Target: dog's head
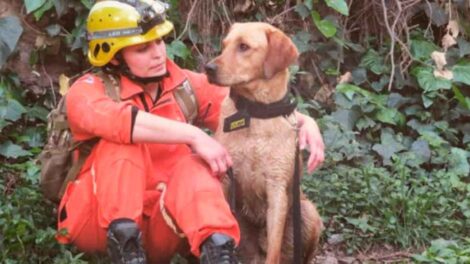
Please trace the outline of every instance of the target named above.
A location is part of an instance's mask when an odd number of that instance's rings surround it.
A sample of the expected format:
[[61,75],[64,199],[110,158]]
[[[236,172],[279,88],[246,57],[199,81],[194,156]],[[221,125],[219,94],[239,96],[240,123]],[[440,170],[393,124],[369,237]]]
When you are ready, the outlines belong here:
[[223,41],[223,49],[221,54],[206,65],[206,72],[210,82],[221,85],[228,86],[234,86],[242,84],[246,84],[256,80],[269,80],[278,73],[286,70],[289,65],[295,62],[298,56],[298,52],[292,41],[280,30],[266,23],[255,22],[249,23],[235,23],[231,28],[228,34]]

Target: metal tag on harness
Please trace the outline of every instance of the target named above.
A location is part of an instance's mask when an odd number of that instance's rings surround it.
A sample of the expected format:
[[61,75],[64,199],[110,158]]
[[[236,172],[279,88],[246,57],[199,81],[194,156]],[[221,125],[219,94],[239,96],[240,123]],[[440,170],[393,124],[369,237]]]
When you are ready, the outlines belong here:
[[238,111],[238,112],[226,118],[225,117],[223,131],[226,132],[231,132],[236,130],[245,128],[250,126],[250,120],[251,120],[250,116],[247,112],[243,111]]

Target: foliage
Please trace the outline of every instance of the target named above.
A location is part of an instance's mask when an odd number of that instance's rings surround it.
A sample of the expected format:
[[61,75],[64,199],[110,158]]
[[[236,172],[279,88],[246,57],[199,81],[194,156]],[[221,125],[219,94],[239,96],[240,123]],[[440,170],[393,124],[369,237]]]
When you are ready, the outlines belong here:
[[468,238],[460,242],[458,241],[447,240],[441,239],[435,240],[431,242],[431,246],[424,252],[422,254],[413,256],[413,259],[418,263],[446,263],[450,264],[465,263],[470,263],[470,241]]
[[1,132],[0,141],[0,193],[0,263],[83,263],[79,259],[81,255],[73,252],[58,244],[55,240],[55,207],[44,199],[38,188],[39,168],[32,158],[39,153],[44,143],[45,131],[45,122],[48,111],[43,105],[45,97],[31,99],[30,94],[26,92],[15,75],[11,73],[5,73],[0,78],[0,128]]
[[[412,258],[418,262],[462,263],[468,260],[470,206],[470,176],[470,56],[470,12],[464,1],[450,1],[446,8],[440,1],[432,0],[422,3],[418,1],[352,1],[341,0],[267,1],[188,1],[170,0],[169,18],[175,25],[175,33],[166,40],[168,55],[184,67],[197,68],[220,50],[220,40],[232,21],[268,21],[290,34],[300,53],[299,65],[292,67],[291,85],[301,91],[300,109],[316,117],[321,127],[327,149],[324,165],[312,175],[305,175],[303,185],[305,193],[316,202],[326,226],[324,241],[328,242],[330,237],[340,237],[341,245],[348,253],[386,244],[401,248],[430,248]],[[7,263],[50,263],[102,262],[103,258],[78,254],[73,248],[60,246],[54,240],[54,206],[42,200],[37,188],[38,170],[34,160],[44,142],[46,106],[52,105],[53,94],[33,96],[15,75],[4,70],[0,80],[0,150],[1,166],[0,190],[6,195],[0,197],[0,225],[3,229],[0,235],[1,261]],[[75,65],[81,70],[86,69],[85,17],[93,1],[41,0],[23,0],[26,12],[41,28],[38,44],[31,54],[31,64],[38,64],[42,55],[59,42],[68,63]],[[1,18],[0,32],[0,65],[13,53],[22,29],[17,18]]]

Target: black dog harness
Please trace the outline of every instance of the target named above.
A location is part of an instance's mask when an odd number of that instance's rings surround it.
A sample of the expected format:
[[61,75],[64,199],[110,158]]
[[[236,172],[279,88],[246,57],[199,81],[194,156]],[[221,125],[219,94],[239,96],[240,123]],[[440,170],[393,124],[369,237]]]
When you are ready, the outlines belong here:
[[288,116],[293,113],[297,105],[297,99],[289,92],[279,101],[268,104],[252,101],[242,96],[235,94],[231,89],[230,96],[235,103],[235,105],[238,111],[224,120],[223,132],[230,132],[247,127],[249,127],[251,117],[255,118],[266,119],[281,116]]

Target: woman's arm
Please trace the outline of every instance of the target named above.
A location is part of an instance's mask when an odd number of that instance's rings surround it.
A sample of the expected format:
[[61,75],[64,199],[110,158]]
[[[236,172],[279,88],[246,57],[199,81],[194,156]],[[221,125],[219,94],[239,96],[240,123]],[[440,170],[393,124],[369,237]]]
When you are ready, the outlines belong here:
[[309,148],[310,154],[307,164],[308,172],[311,173],[324,161],[324,145],[322,137],[319,129],[317,124],[314,119],[306,115],[296,111],[295,114],[298,121],[299,135],[299,145],[300,149],[305,149],[308,144]]
[[132,135],[132,139],[134,143],[145,142],[176,144],[180,143],[188,145],[208,163],[214,175],[224,174],[228,167],[232,166],[232,162],[231,158],[226,150],[223,146],[200,129],[192,125],[185,123],[176,121],[161,117],[142,111],[138,111],[135,121]]

